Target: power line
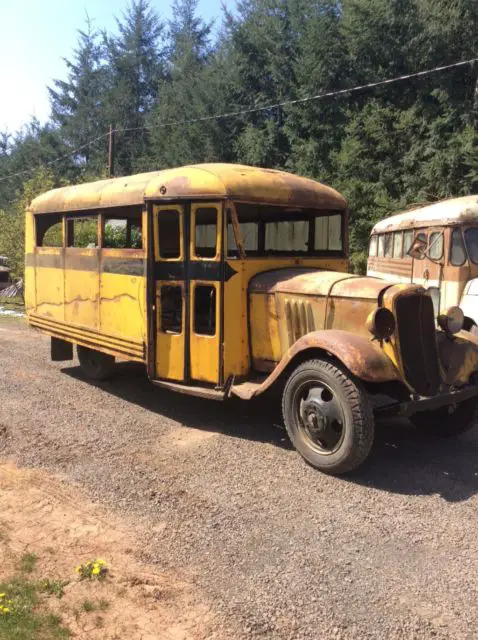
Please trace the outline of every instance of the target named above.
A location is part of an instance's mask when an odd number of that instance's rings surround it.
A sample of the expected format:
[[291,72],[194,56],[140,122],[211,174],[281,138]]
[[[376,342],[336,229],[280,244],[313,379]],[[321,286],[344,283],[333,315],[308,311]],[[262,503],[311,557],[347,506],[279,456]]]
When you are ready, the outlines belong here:
[[151,126],[117,129],[114,131],[117,133],[142,130],[149,130],[171,126],[183,125],[212,120],[222,119],[242,115],[263,111],[275,109],[286,106],[297,104],[301,104],[312,101],[353,93],[366,89],[395,83],[414,78],[428,75],[450,69],[471,64],[478,62],[478,58],[473,58],[468,60],[459,62],[393,78],[357,86],[351,88],[321,93],[316,95],[306,97],[262,106],[247,108],[240,110],[180,121],[172,121]]
[[[135,127],[111,130],[114,134],[138,131],[147,131],[159,128],[192,124],[200,122],[223,119],[260,112],[297,104],[302,104],[313,101],[349,94],[368,89],[393,84],[414,78],[421,77],[448,70],[472,64],[478,61],[478,57],[462,61],[388,79],[339,90],[326,92],[292,100],[288,100],[273,104],[247,108],[224,113],[184,120],[171,121],[150,126]],[[111,135],[111,131],[105,133],[56,159],[43,164],[42,166],[50,166],[77,153],[91,144]],[[0,182],[33,172],[40,167],[36,167],[5,176],[0,176]]]

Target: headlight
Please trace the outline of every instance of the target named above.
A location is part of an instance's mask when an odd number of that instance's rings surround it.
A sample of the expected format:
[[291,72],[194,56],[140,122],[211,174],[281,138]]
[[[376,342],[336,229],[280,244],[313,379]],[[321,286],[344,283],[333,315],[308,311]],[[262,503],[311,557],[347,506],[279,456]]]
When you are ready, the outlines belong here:
[[377,338],[382,340],[389,338],[393,333],[395,329],[395,318],[391,311],[385,308],[377,308],[371,313],[367,319],[366,324],[368,331],[373,334]]
[[457,333],[463,328],[464,322],[464,314],[460,307],[454,306],[448,308],[445,313],[438,316],[438,323],[441,328],[447,333],[452,335]]

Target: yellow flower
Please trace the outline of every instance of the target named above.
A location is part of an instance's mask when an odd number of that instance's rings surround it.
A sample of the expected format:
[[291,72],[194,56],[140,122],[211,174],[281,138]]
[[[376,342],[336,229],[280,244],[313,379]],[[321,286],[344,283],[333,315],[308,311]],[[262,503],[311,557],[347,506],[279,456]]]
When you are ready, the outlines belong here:
[[96,562],[96,564],[104,566],[105,564],[106,566],[106,562],[103,560],[102,559],[98,559]]
[[3,609],[4,613],[9,613],[10,611],[11,610],[7,607],[6,607]]
[[4,593],[0,593],[0,598],[4,598],[6,594]]
[[95,575],[99,575],[101,570],[100,567],[95,566],[92,571],[92,574]]

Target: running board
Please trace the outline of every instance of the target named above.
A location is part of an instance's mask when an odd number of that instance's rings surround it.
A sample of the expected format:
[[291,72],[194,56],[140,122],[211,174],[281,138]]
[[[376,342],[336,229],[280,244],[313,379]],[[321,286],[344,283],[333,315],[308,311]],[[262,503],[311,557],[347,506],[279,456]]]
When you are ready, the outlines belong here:
[[228,396],[228,390],[226,389],[219,390],[207,387],[195,386],[187,385],[176,382],[172,382],[164,380],[151,379],[151,382],[156,386],[188,395],[219,401],[225,400]]

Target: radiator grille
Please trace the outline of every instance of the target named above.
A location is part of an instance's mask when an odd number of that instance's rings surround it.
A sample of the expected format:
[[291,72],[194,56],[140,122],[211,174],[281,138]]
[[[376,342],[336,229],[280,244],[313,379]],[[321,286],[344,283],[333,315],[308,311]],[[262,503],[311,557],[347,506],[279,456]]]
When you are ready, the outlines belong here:
[[301,300],[286,299],[285,304],[285,313],[287,324],[289,342],[289,346],[293,345],[299,338],[308,333],[315,330],[315,322],[311,306],[309,302]]
[[406,380],[416,392],[422,395],[432,395],[437,392],[441,381],[436,341],[434,313],[432,300],[426,295],[416,294],[417,295],[401,296],[395,302],[395,308],[398,334],[402,363]]

